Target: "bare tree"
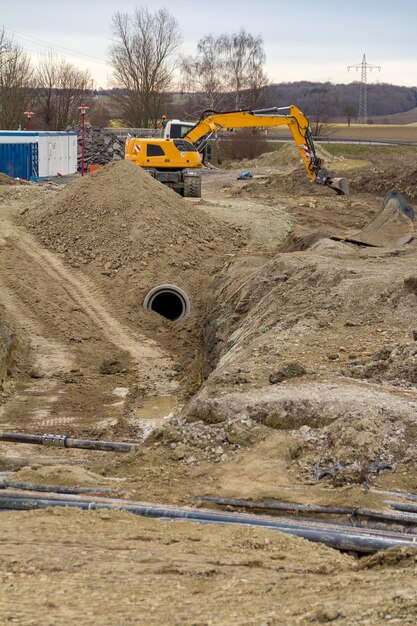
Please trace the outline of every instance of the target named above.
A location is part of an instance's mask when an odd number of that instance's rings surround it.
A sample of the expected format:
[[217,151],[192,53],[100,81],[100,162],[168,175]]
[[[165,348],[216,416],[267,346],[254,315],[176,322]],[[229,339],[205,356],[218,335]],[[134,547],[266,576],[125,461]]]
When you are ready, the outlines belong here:
[[170,88],[176,64],[175,53],[181,42],[178,23],[164,8],[151,14],[147,8],[136,9],[132,17],[126,13],[116,13],[113,17],[113,32],[119,41],[111,47],[110,54],[114,72],[114,84],[123,90],[115,95],[122,120],[133,127],[156,127],[166,100],[166,92]]
[[328,134],[330,129],[330,121],[332,106],[331,87],[331,83],[325,83],[317,87],[314,87],[311,91],[308,102],[308,108],[311,113],[312,123],[312,134],[316,136]]
[[7,129],[17,129],[23,120],[23,113],[27,109],[31,95],[31,87],[33,86],[32,73],[30,62],[28,57],[19,46],[14,43],[13,40],[6,36],[4,30],[0,31],[0,128]]
[[225,34],[215,37],[208,35],[199,40],[196,56],[185,59],[182,64],[182,74],[183,84],[193,92],[196,103],[201,108],[218,109],[225,101],[230,106],[236,109],[245,108],[255,108],[261,105],[263,89],[268,83],[263,67],[265,62],[265,57],[262,38],[253,36],[242,29],[237,34]]
[[201,112],[204,109],[216,110],[220,108],[227,94],[227,83],[224,74],[224,59],[222,56],[219,39],[210,34],[202,38],[198,43],[196,57],[188,57],[183,60],[181,66],[183,88],[194,93],[194,103],[197,111]]
[[357,108],[352,105],[346,105],[343,111],[347,121],[348,127],[350,126],[352,119],[356,117],[357,115]]
[[263,41],[261,36],[255,37],[241,28],[240,32],[230,35],[222,35],[219,42],[225,59],[225,67],[228,85],[230,90],[233,93],[235,109],[252,107],[253,108],[260,105],[260,99],[261,89],[267,85],[267,78],[264,72],[263,67],[266,59],[263,47]]
[[40,61],[36,75],[38,87],[37,112],[47,130],[62,130],[69,126],[77,123],[80,117],[79,106],[85,103],[89,96],[93,87],[93,82],[88,71],[82,71],[63,59],[58,58],[50,51],[47,56]]

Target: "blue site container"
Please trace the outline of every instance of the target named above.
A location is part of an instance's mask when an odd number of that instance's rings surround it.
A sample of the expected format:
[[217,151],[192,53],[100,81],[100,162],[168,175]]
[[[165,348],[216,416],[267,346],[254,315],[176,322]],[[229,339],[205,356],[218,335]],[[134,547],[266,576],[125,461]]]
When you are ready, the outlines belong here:
[[26,143],[22,144],[10,143],[0,143],[0,171],[11,177],[31,180],[36,180],[39,175],[39,168],[38,147],[38,143]]

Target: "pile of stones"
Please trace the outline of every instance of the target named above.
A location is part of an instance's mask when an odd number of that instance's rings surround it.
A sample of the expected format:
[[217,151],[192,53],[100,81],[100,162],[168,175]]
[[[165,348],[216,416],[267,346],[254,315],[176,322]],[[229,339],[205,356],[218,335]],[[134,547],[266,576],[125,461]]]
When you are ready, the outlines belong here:
[[[110,162],[120,160],[124,158],[125,142],[113,133],[109,132],[98,126],[86,126],[84,132],[84,167],[86,171],[90,165],[104,165]],[[82,139],[82,133],[81,126],[67,127],[68,131],[76,132],[78,135],[78,161],[77,166],[79,171],[81,168]]]

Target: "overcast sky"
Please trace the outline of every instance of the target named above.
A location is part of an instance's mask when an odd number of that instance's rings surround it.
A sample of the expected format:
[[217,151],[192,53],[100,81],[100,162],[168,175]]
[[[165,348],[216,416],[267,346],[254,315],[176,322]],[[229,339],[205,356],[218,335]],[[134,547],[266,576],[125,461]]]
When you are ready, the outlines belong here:
[[266,71],[271,82],[291,82],[301,80],[347,83],[360,79],[360,73],[352,69],[348,72],[347,66],[360,64],[365,53],[368,63],[382,68],[368,73],[368,83],[383,82],[417,87],[417,0],[297,0],[210,0],[206,3],[195,0],[138,1],[127,0],[0,0],[0,22],[10,36],[35,58],[51,49],[82,69],[89,69],[97,88],[110,86],[111,68],[108,63],[108,52],[112,42],[111,19],[116,11],[133,13],[135,7],[147,7],[151,10],[166,8],[178,21],[183,40],[181,51],[184,55],[195,54],[197,41],[204,35],[236,32],[243,28],[252,34],[262,36],[267,59]]

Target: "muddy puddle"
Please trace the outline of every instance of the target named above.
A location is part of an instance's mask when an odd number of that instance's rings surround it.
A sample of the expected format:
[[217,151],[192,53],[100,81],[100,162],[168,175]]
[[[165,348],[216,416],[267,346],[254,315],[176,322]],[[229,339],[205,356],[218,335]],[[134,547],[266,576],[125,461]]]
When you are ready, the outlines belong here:
[[174,412],[180,409],[177,396],[155,396],[147,398],[142,401],[140,406],[135,409],[134,414],[136,418],[136,425],[139,427],[141,439],[144,441],[167,420],[173,416]]

